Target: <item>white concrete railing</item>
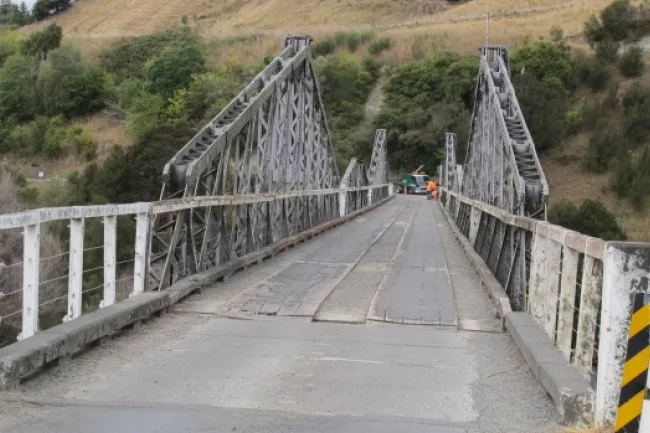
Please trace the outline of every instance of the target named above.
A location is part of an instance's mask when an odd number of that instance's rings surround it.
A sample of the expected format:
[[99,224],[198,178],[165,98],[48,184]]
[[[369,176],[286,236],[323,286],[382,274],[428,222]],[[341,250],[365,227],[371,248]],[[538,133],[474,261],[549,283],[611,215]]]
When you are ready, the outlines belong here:
[[620,391],[623,365],[626,355],[628,331],[634,293],[650,291],[650,244],[610,242],[587,236],[546,222],[513,215],[500,209],[441,188],[441,201],[459,229],[481,256],[509,296],[514,309],[529,312],[570,364],[576,367],[594,386],[596,393],[595,418],[599,425],[611,423],[615,417]]
[[[62,321],[74,320],[98,305],[84,306],[84,297],[93,292],[101,293],[100,308],[108,306],[128,297],[142,293],[147,286],[147,269],[150,259],[149,243],[153,216],[181,210],[221,206],[233,206],[276,201],[295,197],[338,196],[339,210],[330,217],[343,216],[377,202],[392,193],[392,185],[378,185],[361,187],[308,191],[296,191],[278,194],[207,197],[132,204],[47,208],[13,214],[0,215],[0,242],[11,232],[14,239],[21,239],[15,251],[22,250],[22,260],[15,256],[9,263],[0,263],[0,337],[2,337],[2,325],[11,324],[20,331],[19,339],[27,338],[38,332],[40,323],[39,316],[43,307],[61,303],[60,310],[67,304],[67,313]],[[66,223],[69,237],[68,247],[57,246],[48,257],[41,256],[44,249],[41,235],[54,229],[51,224]],[[118,218],[135,218],[135,227],[130,227],[133,241],[127,246],[118,244]],[[101,245],[86,245],[88,223],[103,223],[103,241]],[[102,266],[90,270],[84,264],[84,255],[96,250],[103,251]],[[91,273],[96,273],[101,283],[89,288],[84,279]],[[118,251],[126,248],[132,252],[127,260],[117,261]],[[364,200],[351,205],[347,202],[349,198],[363,196]],[[118,271],[126,275],[118,278]],[[53,260],[55,265],[47,267]],[[55,238],[48,234],[50,240]]]

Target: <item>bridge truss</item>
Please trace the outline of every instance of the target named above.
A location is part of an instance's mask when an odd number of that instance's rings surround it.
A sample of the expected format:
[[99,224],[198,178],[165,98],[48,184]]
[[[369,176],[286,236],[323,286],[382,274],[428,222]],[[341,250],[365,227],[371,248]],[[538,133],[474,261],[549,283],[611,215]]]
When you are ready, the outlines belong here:
[[489,208],[502,210],[504,215],[517,215],[539,220],[546,220],[546,206],[549,190],[532,138],[526,124],[509,76],[509,58],[507,49],[499,46],[483,46],[480,51],[480,66],[469,140],[462,174],[460,177],[456,165],[456,136],[448,133],[446,142],[447,158],[442,168],[444,185],[450,193],[443,199],[449,201],[448,207],[460,230],[469,239],[510,296],[514,308],[525,310],[527,303],[527,285],[530,277],[533,235],[523,227],[505,224],[498,214],[477,211],[466,199],[486,204]]
[[509,76],[509,58],[507,48],[498,46],[486,46],[481,48],[480,68],[475,97],[475,102],[471,124],[470,138],[464,165],[464,176],[466,180],[462,186],[462,191],[465,196],[508,211],[512,214],[531,217],[537,219],[546,219],[546,203],[549,191],[547,183],[535,149],[534,143],[526,124]]
[[[351,200],[341,200],[339,188],[364,187],[380,182],[387,184],[385,132],[378,131],[369,173],[360,162],[353,161],[342,181],[335,161],[330,131],[311,55],[311,36],[290,36],[284,39],[282,52],[236,97],[171,159],[164,168],[161,201],[179,199],[197,199],[208,197],[231,197],[229,205],[181,207],[176,211],[154,216],[150,232],[149,289],[164,288],[181,278],[244,255],[332,219],[339,215],[339,203],[345,201],[347,209]],[[351,192],[355,209],[366,205],[368,199],[362,200],[362,194],[379,196],[388,194],[387,186],[384,193],[371,189]],[[237,204],[237,199],[245,196],[247,204]],[[249,203],[252,196],[260,198],[258,203]]]

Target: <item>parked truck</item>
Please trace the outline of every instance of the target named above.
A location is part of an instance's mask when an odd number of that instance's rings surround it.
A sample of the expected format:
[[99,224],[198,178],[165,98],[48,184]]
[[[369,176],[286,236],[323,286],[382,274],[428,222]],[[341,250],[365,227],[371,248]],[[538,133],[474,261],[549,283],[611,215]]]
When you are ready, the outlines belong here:
[[396,192],[402,194],[406,191],[407,194],[426,194],[426,188],[429,181],[429,176],[425,174],[414,174],[404,173],[401,179],[393,181],[393,184]]

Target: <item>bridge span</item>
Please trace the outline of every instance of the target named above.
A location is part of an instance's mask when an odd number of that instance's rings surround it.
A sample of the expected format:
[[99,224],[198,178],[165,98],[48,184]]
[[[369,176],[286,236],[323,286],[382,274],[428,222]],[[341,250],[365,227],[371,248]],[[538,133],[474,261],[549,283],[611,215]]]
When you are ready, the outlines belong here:
[[[455,134],[446,134],[446,161],[438,170],[440,202],[394,194],[388,178],[389,133],[378,128],[368,162],[353,158],[341,176],[314,67],[309,36],[288,36],[280,52],[238,96],[196,134],[163,168],[160,201],[41,209],[0,216],[0,233],[16,245],[15,256],[0,262],[0,362],[0,431],[72,433],[221,432],[555,432],[560,424],[613,424],[634,428],[644,421],[650,426],[650,411],[641,417],[650,355],[646,336],[650,328],[650,244],[605,242],[546,222],[549,188],[510,79],[509,53],[505,47],[482,46],[470,135],[463,165],[457,163]],[[41,234],[55,230],[63,241],[49,251]]]
[[1,395],[0,431],[21,433],[44,432],[227,432],[467,432],[544,431],[557,425],[558,417],[551,401],[531,373],[510,336],[502,333],[493,305],[437,202],[418,197],[399,196],[376,209],[248,269],[187,298],[163,318],[154,319],[23,384],[20,391]]

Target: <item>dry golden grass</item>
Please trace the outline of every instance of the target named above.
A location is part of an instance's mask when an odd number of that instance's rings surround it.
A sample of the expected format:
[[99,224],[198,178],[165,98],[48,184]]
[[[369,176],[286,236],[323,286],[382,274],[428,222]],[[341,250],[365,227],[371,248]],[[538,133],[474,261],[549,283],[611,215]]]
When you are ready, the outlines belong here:
[[[94,58],[101,49],[119,38],[146,34],[180,24],[182,16],[186,15],[188,24],[196,29],[206,41],[229,39],[245,36],[260,35],[255,42],[244,45],[236,45],[220,51],[220,57],[226,64],[253,61],[269,53],[276,52],[285,34],[311,34],[317,40],[342,30],[373,31],[379,35],[389,36],[395,40],[395,46],[386,56],[386,60],[404,61],[412,58],[412,46],[415,40],[424,38],[426,49],[448,48],[464,52],[473,52],[485,39],[484,14],[487,0],[476,0],[451,8],[445,0],[172,0],[162,2],[151,0],[80,0],[68,12],[25,28],[23,32],[29,32],[55,21],[64,28],[65,37],[78,43],[87,55]],[[553,25],[561,26],[568,35],[579,35],[585,20],[608,4],[607,0],[490,0],[492,18],[491,37],[493,42],[516,46],[521,43],[522,38],[534,39],[547,35]]]
[[631,240],[638,241],[650,241],[650,212],[635,212],[627,200],[619,199],[611,189],[609,174],[595,174],[584,171],[581,166],[582,156],[586,153],[588,137],[584,135],[575,136],[568,138],[562,145],[546,154],[540,156],[542,165],[550,187],[550,197],[551,205],[565,200],[577,204],[588,198],[599,200],[611,211],[615,214],[619,222]]
[[127,147],[133,143],[126,133],[126,125],[124,121],[112,118],[105,113],[100,113],[82,120],[76,123],[84,129],[92,132],[93,140],[98,144],[97,154],[97,158],[100,162],[105,160],[112,146]]

